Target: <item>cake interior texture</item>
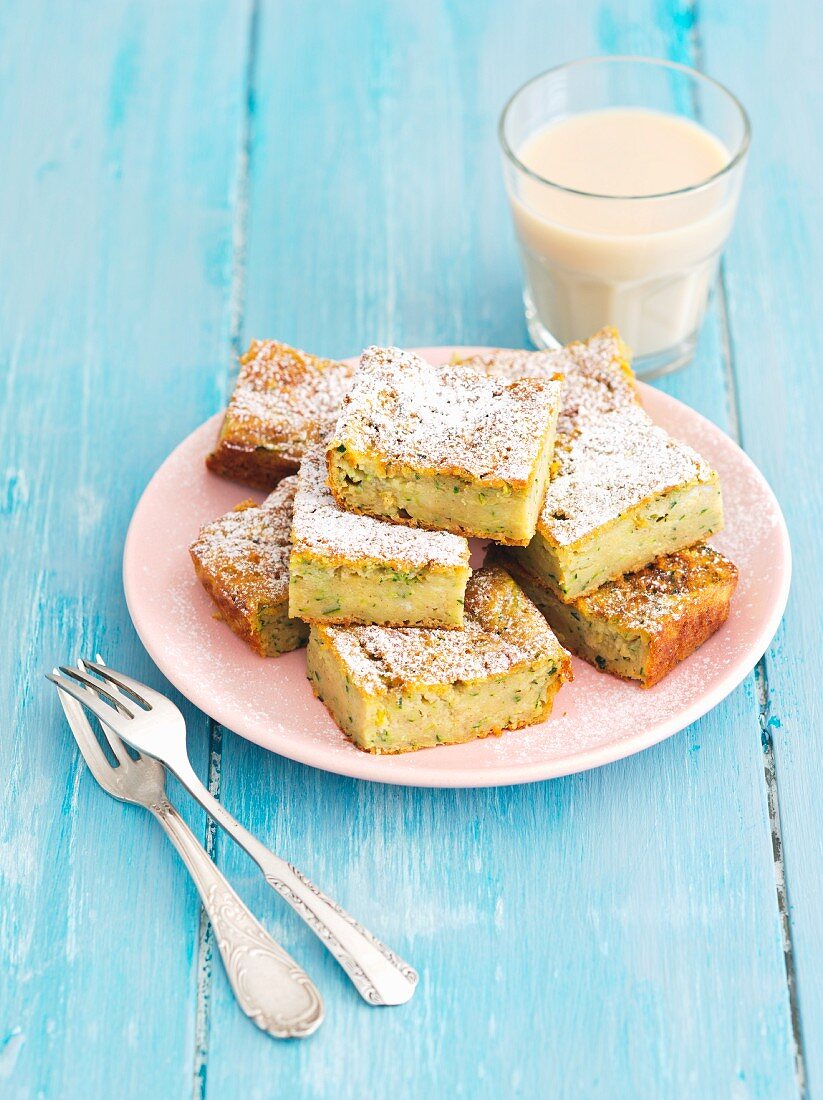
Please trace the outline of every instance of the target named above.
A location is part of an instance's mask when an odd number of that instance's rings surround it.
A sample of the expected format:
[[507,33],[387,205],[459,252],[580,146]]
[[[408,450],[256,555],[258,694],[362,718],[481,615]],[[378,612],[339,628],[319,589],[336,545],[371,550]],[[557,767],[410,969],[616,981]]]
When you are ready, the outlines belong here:
[[526,545],[534,533],[549,474],[562,384],[555,378],[496,379],[459,365],[434,367],[413,354],[396,348],[369,348],[364,352],[328,447],[329,484],[338,502],[348,509],[415,526],[492,539],[513,545]]
[[550,585],[505,557],[514,577],[541,611],[564,646],[599,669],[625,679],[637,681],[644,687],[654,686],[717,631],[726,620],[739,575],[733,563],[713,547],[700,545],[660,557],[640,570],[606,583],[595,592],[566,604],[558,598]]
[[208,468],[215,473],[266,491],[270,490],[284,477],[297,471],[307,446],[325,437],[335,421],[354,372],[350,365],[318,357],[276,341],[252,341],[240,362],[240,372],[214,449],[206,460]]
[[557,690],[572,677],[570,660],[541,615],[507,573],[497,565],[473,573],[467,587],[464,625],[461,630],[391,628],[374,626],[312,626],[307,653],[307,669],[312,688],[356,746],[373,753],[397,753],[445,744],[457,744],[542,721],[549,715]]
[[447,532],[422,530],[346,511],[337,503],[328,487],[325,446],[321,444],[309,447],[300,468],[293,518],[289,594],[290,614],[312,622],[458,627],[462,624],[465,589],[470,572],[467,539]]
[[205,525],[189,549],[197,576],[217,606],[219,617],[261,656],[276,656],[303,646],[308,638],[308,625],[288,615],[288,564],[292,510],[297,478],[284,479],[260,507],[249,500],[212,523]]
[[624,346],[614,330],[605,330],[585,344],[574,344],[556,353],[535,353],[527,358],[502,351],[496,368],[493,355],[478,358],[474,367],[508,377],[513,370],[561,371],[564,378],[563,404],[558,421],[553,469],[532,541],[516,554],[528,570],[550,583],[561,600],[573,600],[592,591],[610,579],[638,569],[662,554],[670,553],[702,541],[722,528],[723,518],[719,479],[715,471],[691,448],[672,439],[665,430],[654,424],[640,405]]

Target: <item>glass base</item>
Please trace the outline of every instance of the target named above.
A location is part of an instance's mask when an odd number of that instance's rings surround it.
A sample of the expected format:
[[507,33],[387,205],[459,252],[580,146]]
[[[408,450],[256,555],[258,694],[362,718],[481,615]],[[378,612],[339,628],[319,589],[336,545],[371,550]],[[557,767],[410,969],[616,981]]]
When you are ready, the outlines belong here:
[[[637,377],[645,380],[671,373],[687,365],[694,358],[699,332],[694,332],[680,343],[656,353],[643,356],[636,356],[632,362],[632,367]],[[524,301],[527,325],[530,336],[536,347],[542,350],[558,350],[563,346],[541,322],[528,294],[524,294]]]

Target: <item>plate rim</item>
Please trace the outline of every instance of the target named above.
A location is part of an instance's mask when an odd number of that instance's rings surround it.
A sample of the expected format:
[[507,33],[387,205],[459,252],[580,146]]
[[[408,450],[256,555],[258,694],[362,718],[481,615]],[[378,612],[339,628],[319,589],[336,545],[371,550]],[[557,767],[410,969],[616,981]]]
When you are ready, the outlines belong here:
[[[128,612],[142,645],[164,676],[186,699],[221,726],[273,753],[320,770],[368,782],[379,782],[406,787],[472,789],[514,785],[573,775],[628,758],[668,739],[698,720],[724,700],[749,676],[769,647],[783,619],[791,587],[792,553],[788,529],[780,504],[766,477],[736,441],[708,418],[670,394],[637,380],[641,398],[650,390],[656,397],[684,409],[712,432],[719,432],[749,467],[771,500],[786,567],[780,574],[780,588],[770,614],[749,645],[747,659],[736,662],[716,685],[689,705],[643,731],[604,746],[593,746],[549,761],[501,763],[486,772],[476,768],[450,769],[436,765],[415,773],[392,773],[393,755],[369,755],[371,774],[365,776],[358,768],[358,758],[344,755],[329,761],[322,746],[297,742],[298,751],[289,752],[287,747],[273,747],[248,730],[242,731],[220,706],[209,706],[208,688],[183,690],[176,682],[173,668],[141,626],[141,613],[129,580],[131,548],[143,505],[164,468],[188,442],[191,436],[222,421],[224,410],[218,411],[187,434],[159,464],[137,501],[129,523],[123,549],[122,570],[123,586]],[[425,358],[435,353],[479,354],[493,349],[479,346],[443,345],[410,349]]]

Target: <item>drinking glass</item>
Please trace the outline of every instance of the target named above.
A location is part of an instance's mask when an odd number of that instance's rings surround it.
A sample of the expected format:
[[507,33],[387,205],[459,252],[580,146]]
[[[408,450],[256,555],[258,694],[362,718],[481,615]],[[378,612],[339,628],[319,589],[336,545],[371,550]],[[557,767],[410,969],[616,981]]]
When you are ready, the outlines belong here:
[[[507,102],[498,124],[505,179],[524,271],[524,303],[530,335],[539,348],[555,348],[574,339],[585,339],[602,326],[614,325],[635,354],[635,371],[645,377],[677,369],[692,358],[723,247],[731,230],[749,146],[750,126],[745,110],[730,90],[699,72],[679,64],[645,57],[590,58],[553,68],[524,84]],[[693,185],[658,194],[607,195],[566,187],[529,169],[520,159],[524,143],[540,129],[582,112],[629,107],[673,114],[697,123],[723,144],[729,159],[718,171]]]

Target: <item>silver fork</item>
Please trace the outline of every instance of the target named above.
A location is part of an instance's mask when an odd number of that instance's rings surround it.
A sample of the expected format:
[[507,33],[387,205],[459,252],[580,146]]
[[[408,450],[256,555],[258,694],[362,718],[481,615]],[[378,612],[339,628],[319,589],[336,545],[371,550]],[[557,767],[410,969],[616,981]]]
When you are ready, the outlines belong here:
[[134,761],[118,736],[106,727],[102,727],[119,765],[113,766],[104,754],[81,705],[59,688],[57,692],[78,746],[94,778],[105,791],[117,799],[146,807],[161,825],[188,868],[210,920],[229,981],[240,1007],[261,1029],[278,1038],[301,1038],[312,1034],[325,1018],[321,996],[307,974],[269,935],[242,902],[166,796],[164,766],[144,755]]
[[[191,766],[187,753],[184,717],[170,699],[137,681],[102,664],[83,660],[78,663],[83,672],[61,666],[60,675],[52,674],[47,677],[90,710],[132,748],[165,764],[202,806],[255,861],[269,884],[293,907],[342,966],[362,997],[371,1005],[398,1005],[411,999],[419,977],[414,970],[322,892],[290,863],[275,855],[233,818],[202,784]],[[114,695],[101,680],[125,693]]]

